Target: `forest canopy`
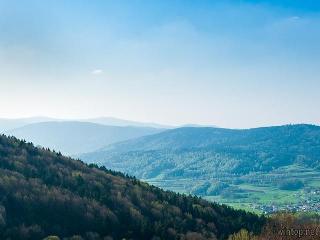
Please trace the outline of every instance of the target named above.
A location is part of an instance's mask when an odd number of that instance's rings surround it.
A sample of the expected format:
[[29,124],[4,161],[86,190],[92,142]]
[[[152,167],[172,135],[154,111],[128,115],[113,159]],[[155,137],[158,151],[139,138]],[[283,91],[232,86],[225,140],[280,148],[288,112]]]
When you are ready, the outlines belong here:
[[0,141],[0,239],[42,239],[49,236],[62,238],[77,239],[207,239],[222,239],[244,228],[252,232],[258,232],[266,219],[244,211],[236,210],[226,206],[208,202],[197,197],[183,195],[163,190],[119,173],[108,170],[104,167],[99,168],[95,165],[87,165],[80,161],[65,157],[61,154],[46,149],[33,147],[33,144],[2,135]]

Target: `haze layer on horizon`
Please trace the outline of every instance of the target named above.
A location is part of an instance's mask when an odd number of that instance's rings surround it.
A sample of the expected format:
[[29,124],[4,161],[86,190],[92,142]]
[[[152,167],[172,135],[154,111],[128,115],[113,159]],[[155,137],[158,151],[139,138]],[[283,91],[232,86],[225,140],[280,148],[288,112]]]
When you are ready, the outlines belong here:
[[78,0],[63,1],[35,0],[24,1],[14,0],[0,0],[0,116],[13,118],[38,115],[60,118],[87,118],[99,116],[112,116],[125,119],[174,125],[187,123],[210,124],[224,127],[243,128],[292,123],[307,123],[320,124],[320,112],[318,108],[320,101],[320,69],[320,2],[310,1],[208,1],[168,0],[157,1],[123,0],[118,1]]

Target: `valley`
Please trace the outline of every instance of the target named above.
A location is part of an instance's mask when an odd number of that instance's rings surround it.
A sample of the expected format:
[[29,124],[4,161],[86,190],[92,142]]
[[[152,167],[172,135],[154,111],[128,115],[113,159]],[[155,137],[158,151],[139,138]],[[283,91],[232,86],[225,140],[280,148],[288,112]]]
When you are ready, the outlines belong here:
[[[245,176],[228,176],[214,178],[209,180],[205,179],[162,179],[158,178],[150,179],[142,179],[153,185],[166,189],[183,193],[194,194],[202,196],[208,200],[223,203],[234,207],[251,211],[261,214],[262,213],[269,214],[284,210],[288,211],[309,212],[319,212],[320,206],[320,190],[319,186],[320,178],[320,173],[309,169],[297,168],[297,170],[302,172],[288,172],[289,169],[281,169],[281,171],[270,173],[261,173],[249,174]],[[304,182],[304,187],[297,190],[284,190],[279,188],[278,183],[283,176],[292,179],[296,179]],[[219,193],[211,194],[208,189],[218,182],[228,186]],[[213,181],[213,185],[208,183]],[[189,188],[195,185],[195,187]]]

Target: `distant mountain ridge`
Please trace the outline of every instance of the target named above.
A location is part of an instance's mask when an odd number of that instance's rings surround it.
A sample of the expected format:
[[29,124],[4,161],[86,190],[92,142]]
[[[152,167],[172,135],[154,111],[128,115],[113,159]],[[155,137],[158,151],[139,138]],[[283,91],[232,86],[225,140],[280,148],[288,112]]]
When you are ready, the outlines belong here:
[[[53,122],[51,121],[60,122],[87,122],[99,124],[104,125],[112,126],[129,127],[129,126],[136,127],[144,127],[155,128],[168,129],[172,129],[180,127],[203,127],[207,125],[192,124],[188,124],[179,126],[175,126],[155,123],[149,122],[141,122],[128,120],[112,117],[108,117],[86,118],[78,118],[71,119],[55,118],[40,116],[38,117],[18,118],[14,119],[6,118],[0,118],[0,133],[11,130],[31,124],[35,123],[48,122]],[[214,127],[212,124],[210,127]]]
[[111,117],[104,117],[87,119],[71,120],[58,119],[46,117],[29,117],[31,118],[11,119],[0,119],[0,133],[3,133],[25,139],[38,145],[62,152],[68,155],[76,155],[97,150],[110,144],[161,132],[165,130],[174,128],[173,126],[169,126],[153,123],[148,123],[125,120]]
[[6,131],[5,133],[34,143],[34,144],[49,148],[54,150],[63,152],[64,154],[73,155],[93,151],[101,148],[109,144],[130,139],[161,132],[163,129],[143,127],[127,127],[109,126],[87,122],[66,121],[56,121],[52,122],[45,122],[35,123],[11,130]]
[[120,126],[124,127],[129,126],[142,127],[161,128],[165,129],[174,128],[173,126],[159,124],[155,123],[147,122],[140,122],[127,120],[111,117],[100,117],[98,118],[80,119],[78,120],[81,121],[90,122],[100,124],[114,126]]
[[21,127],[30,124],[35,123],[52,121],[56,121],[57,119],[45,117],[30,117],[28,118],[19,118],[15,119],[5,118],[0,118],[0,133],[4,133],[6,131]]
[[79,118],[71,119],[55,118],[40,116],[38,117],[16,118],[0,118],[0,132],[3,132],[11,130],[22,127],[29,124],[47,122],[87,122],[105,125],[111,126],[130,127],[128,126],[137,127],[163,128],[165,129],[176,128],[173,126],[160,124],[148,122],[141,122],[122,119],[118,118],[110,117],[86,118],[83,119]]

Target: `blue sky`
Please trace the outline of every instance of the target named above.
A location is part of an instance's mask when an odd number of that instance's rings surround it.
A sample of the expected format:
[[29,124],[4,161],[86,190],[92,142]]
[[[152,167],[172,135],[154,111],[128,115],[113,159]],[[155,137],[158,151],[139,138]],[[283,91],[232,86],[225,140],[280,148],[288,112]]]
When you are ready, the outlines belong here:
[[104,1],[94,0],[31,0],[27,1],[9,0],[0,0],[0,117],[20,117],[38,115],[65,118],[83,118],[99,116],[112,116],[134,120],[174,124],[190,123],[211,124],[227,127],[242,128],[293,123],[309,123],[320,124],[320,112],[318,108],[320,101],[320,26],[320,1],[252,1],[133,0]]

